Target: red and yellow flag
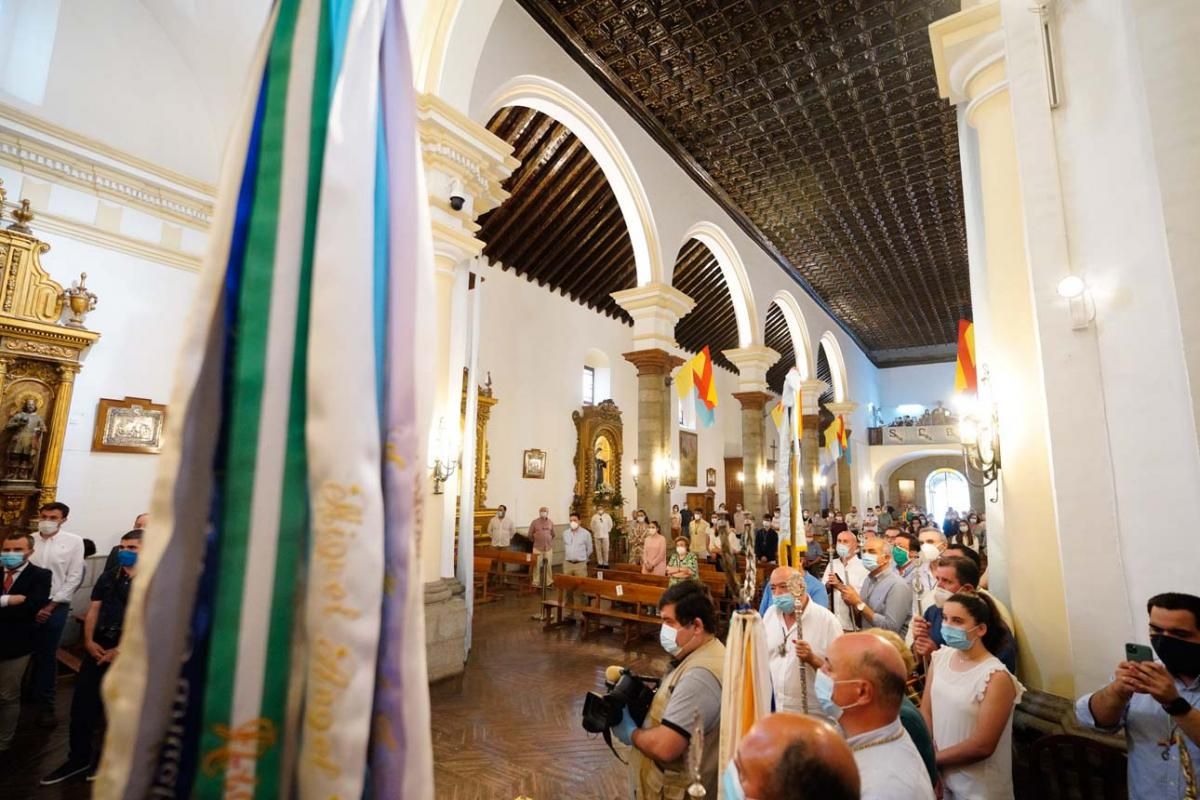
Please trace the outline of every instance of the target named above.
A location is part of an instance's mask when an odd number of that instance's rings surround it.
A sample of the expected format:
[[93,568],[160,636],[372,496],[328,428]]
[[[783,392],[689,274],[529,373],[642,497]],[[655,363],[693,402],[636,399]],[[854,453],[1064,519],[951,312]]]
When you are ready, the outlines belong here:
[[977,392],[977,380],[973,323],[967,320],[960,320],[958,329],[957,358],[955,376],[955,393],[961,393],[966,392],[973,393]]

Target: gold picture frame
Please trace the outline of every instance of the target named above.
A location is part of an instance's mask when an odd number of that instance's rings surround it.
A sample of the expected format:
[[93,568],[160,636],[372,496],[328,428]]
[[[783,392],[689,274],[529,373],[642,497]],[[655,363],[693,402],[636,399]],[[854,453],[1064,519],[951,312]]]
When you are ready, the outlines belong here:
[[523,478],[538,479],[545,479],[546,455],[546,451],[538,449],[526,449],[523,455]]
[[93,436],[92,451],[140,454],[157,454],[161,453],[167,410],[166,404],[157,404],[148,399],[127,396],[122,400],[101,398],[98,403]]

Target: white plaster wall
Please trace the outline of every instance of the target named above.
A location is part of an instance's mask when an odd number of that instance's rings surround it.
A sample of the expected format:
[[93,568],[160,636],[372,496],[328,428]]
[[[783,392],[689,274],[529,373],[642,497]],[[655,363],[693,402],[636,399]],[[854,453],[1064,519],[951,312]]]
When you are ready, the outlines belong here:
[[130,256],[62,236],[41,235],[53,248],[41,258],[43,264],[60,283],[66,283],[83,268],[88,272],[88,285],[99,297],[98,307],[87,317],[87,327],[101,332],[101,338],[89,351],[76,380],[59,479],[58,499],[72,507],[70,530],[95,540],[99,551],[106,552],[132,524],[135,515],[147,510],[159,456],[92,452],[91,447],[97,403],[100,398],[144,397],[163,404],[169,402],[182,333],[199,275]]
[[[469,115],[486,124],[491,97],[507,82],[520,75],[539,75],[560,83],[585,100],[611,128],[629,156],[645,190],[656,222],[661,258],[669,270],[684,242],[684,234],[699,221],[712,221],[725,231],[746,267],[758,316],[754,323],[754,340],[760,343],[767,309],[777,291],[787,289],[797,298],[811,342],[816,345],[825,331],[832,330],[846,359],[847,399],[860,404],[848,421],[855,439],[865,440],[868,420],[867,403],[879,403],[875,368],[849,336],[713,201],[601,87],[597,84],[512,0],[504,1],[492,25],[472,80]],[[444,79],[452,84],[456,80],[451,74]],[[451,73],[457,68],[451,63],[446,69]]]

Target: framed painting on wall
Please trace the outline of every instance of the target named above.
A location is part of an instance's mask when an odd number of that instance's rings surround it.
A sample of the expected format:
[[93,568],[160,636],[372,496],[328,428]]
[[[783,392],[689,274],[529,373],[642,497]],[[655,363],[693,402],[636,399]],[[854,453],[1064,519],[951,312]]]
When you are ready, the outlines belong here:
[[545,475],[546,459],[546,451],[538,449],[528,449],[524,451],[523,462],[523,478],[544,479]]
[[717,484],[717,472],[715,468],[708,468],[706,471],[706,487],[715,487]]
[[158,454],[161,450],[167,407],[161,404],[156,404],[145,398],[126,397],[122,400],[100,398],[95,422],[92,451],[146,454]]
[[679,460],[680,467],[679,483],[684,486],[698,486],[698,436],[696,432],[679,431]]

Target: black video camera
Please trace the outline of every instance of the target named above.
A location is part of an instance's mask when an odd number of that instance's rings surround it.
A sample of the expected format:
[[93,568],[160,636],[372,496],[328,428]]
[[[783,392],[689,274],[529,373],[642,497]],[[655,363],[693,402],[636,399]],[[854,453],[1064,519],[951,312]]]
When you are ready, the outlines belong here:
[[[582,715],[582,726],[588,733],[601,733],[612,750],[610,728],[621,722],[624,709],[628,708],[632,719],[639,727],[644,723],[659,683],[658,679],[636,675],[626,668],[608,667],[606,683],[607,692],[603,695],[588,691],[584,701]],[[616,671],[616,680],[610,680]]]

